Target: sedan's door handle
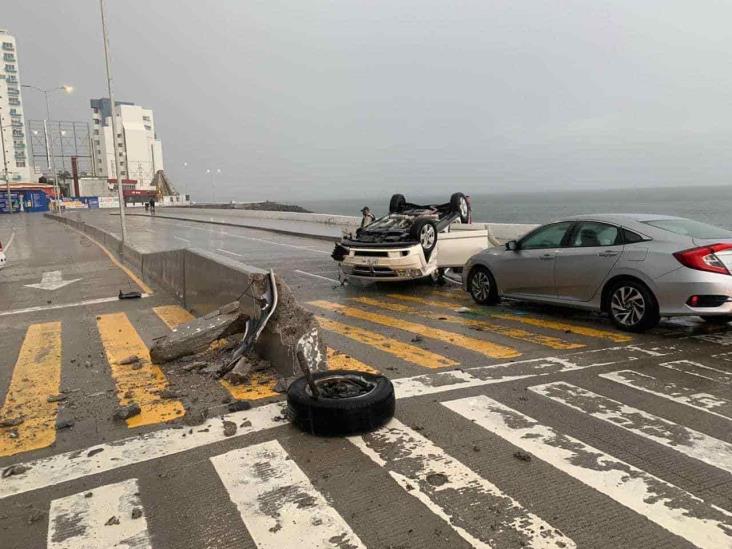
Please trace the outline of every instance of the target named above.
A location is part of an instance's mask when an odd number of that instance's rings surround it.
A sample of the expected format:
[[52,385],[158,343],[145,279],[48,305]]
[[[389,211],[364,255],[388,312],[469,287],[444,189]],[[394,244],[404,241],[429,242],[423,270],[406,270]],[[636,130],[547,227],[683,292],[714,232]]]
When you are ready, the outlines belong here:
[[620,253],[618,251],[610,250],[606,250],[597,254],[601,257],[611,257],[616,256]]
[[555,254],[544,254],[539,258],[542,260],[552,260],[555,258]]

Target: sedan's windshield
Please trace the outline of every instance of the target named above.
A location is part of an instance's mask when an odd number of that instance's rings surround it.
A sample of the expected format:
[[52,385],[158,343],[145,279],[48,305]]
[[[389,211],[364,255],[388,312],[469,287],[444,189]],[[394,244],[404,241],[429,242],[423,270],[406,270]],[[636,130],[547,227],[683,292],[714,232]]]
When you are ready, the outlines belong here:
[[732,232],[726,230],[715,226],[687,219],[679,218],[677,219],[664,219],[648,221],[644,221],[645,224],[677,234],[688,236],[692,238],[705,239],[732,238]]

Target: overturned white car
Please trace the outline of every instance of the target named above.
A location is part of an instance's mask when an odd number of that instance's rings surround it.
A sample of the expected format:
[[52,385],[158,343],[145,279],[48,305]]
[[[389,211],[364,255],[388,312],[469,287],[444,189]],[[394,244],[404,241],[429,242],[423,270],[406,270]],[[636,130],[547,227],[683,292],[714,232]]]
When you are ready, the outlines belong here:
[[490,246],[487,229],[471,226],[471,210],[468,198],[463,193],[454,193],[448,203],[436,205],[419,205],[408,203],[402,194],[394,194],[390,200],[389,214],[380,218],[337,243],[332,256],[338,263],[343,278],[372,281],[400,281],[425,277],[440,278],[446,269],[460,270],[470,256]]

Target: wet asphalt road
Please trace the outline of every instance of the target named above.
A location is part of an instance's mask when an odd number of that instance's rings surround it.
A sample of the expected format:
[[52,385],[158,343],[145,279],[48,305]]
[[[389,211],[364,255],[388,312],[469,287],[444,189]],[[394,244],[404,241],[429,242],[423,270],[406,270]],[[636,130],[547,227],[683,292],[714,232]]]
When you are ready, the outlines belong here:
[[[349,439],[323,439],[301,434],[281,419],[281,396],[272,392],[269,378],[236,390],[254,403],[252,410],[225,414],[231,389],[199,375],[144,365],[135,376],[116,363],[132,342],[142,351],[182,315],[172,298],[158,291],[138,301],[115,301],[118,289],[135,289],[136,283],[102,251],[79,234],[41,216],[0,217],[0,240],[6,243],[14,227],[8,268],[0,273],[0,420],[23,418],[23,423],[0,428],[0,529],[3,547],[110,547],[119,542],[135,547],[521,547],[732,547],[732,361],[732,334],[703,326],[691,319],[664,323],[650,334],[627,336],[594,315],[508,303],[492,309],[474,308],[457,287],[415,283],[396,286],[339,287],[329,242],[254,230],[129,216],[130,243],[143,251],[197,246],[281,274],[308,308],[323,318],[324,335],[336,364],[379,370],[394,380],[399,398],[395,422],[377,433]],[[149,405],[138,424],[111,420],[127,390]],[[80,214],[104,230],[118,232],[119,218],[102,211]],[[57,270],[64,281],[79,279],[57,289],[28,288]],[[239,426],[233,438],[224,436],[221,414]],[[187,419],[207,407],[210,419],[194,427]],[[163,387],[178,391],[174,399],[159,398]],[[14,464],[29,468],[10,476]]]

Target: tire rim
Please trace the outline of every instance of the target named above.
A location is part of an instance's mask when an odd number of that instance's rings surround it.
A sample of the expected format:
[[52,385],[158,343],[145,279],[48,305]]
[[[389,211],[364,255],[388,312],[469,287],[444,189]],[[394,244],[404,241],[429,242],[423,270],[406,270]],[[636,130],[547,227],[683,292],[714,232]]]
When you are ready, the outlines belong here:
[[[336,374],[316,379],[315,383],[320,393],[320,398],[325,398],[334,400],[338,400],[348,398],[359,398],[370,394],[376,388],[376,383],[368,380],[362,376],[357,374]],[[311,398],[313,396],[310,386],[306,384],[305,391]]]
[[643,319],[646,309],[646,305],[645,300],[641,292],[636,288],[632,286],[622,286],[613,293],[611,301],[611,311],[613,318],[623,325],[631,327],[636,325]]
[[459,210],[460,216],[466,219],[467,219],[468,215],[468,207],[467,200],[463,197],[460,198]]
[[471,280],[471,293],[476,300],[481,301],[487,300],[490,294],[490,289],[491,285],[489,276],[483,271],[477,271],[473,276]]
[[434,244],[435,240],[435,231],[434,227],[430,224],[426,224],[421,228],[420,238],[420,242],[423,248],[424,249],[428,250],[432,248]]

